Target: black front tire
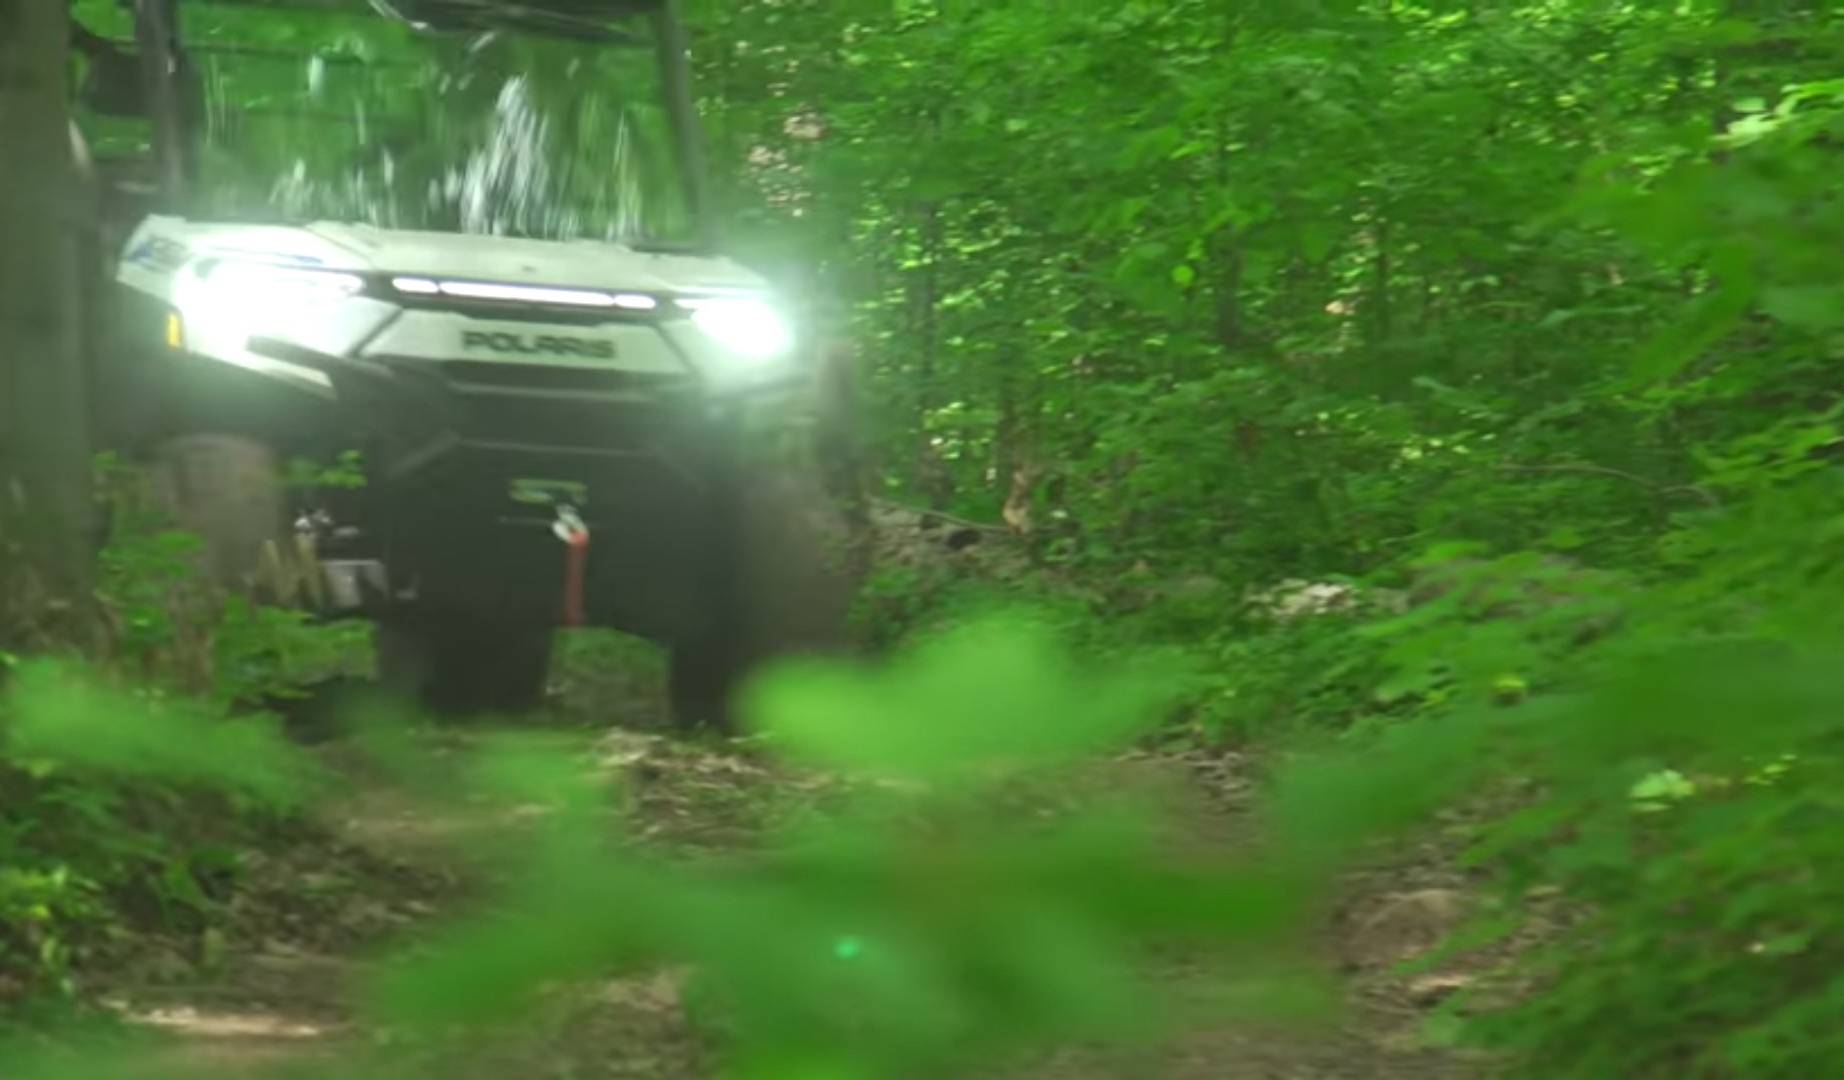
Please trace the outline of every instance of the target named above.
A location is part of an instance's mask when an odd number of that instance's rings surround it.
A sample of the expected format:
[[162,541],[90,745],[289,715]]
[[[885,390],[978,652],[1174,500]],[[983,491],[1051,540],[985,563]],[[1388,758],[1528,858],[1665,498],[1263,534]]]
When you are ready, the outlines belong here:
[[813,471],[764,463],[738,463],[719,483],[712,525],[708,533],[714,540],[705,574],[704,634],[673,646],[668,693],[677,729],[739,735],[736,694],[756,669],[783,657],[849,651],[849,616],[855,583],[842,553],[850,532],[837,505]]
[[739,732],[733,708],[735,693],[750,671],[733,643],[718,641],[696,644],[681,644],[671,649],[668,676],[668,696],[675,727],[682,732],[706,732],[727,735]]
[[471,613],[417,612],[388,617],[377,625],[374,639],[379,681],[387,691],[441,718],[462,718],[487,714],[516,715],[534,711],[543,706],[555,633],[550,625],[522,624]]
[[259,441],[226,434],[197,434],[171,438],[157,447],[148,473],[155,503],[176,518],[180,526],[202,537],[205,574],[215,585],[233,592],[249,592],[257,583],[265,564],[291,547],[291,525],[278,452]]

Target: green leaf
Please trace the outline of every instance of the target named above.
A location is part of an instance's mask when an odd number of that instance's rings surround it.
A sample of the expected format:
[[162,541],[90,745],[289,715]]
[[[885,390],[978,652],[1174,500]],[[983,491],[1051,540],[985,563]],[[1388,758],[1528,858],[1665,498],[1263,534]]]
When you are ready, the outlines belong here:
[[1746,251],[1729,247],[1715,260],[1712,270],[1718,282],[1713,291],[1695,300],[1685,315],[1655,337],[1638,356],[1631,369],[1632,380],[1641,383],[1655,383],[1667,380],[1698,360],[1711,348],[1739,326],[1756,302],[1753,268]]
[[82,667],[53,661],[36,661],[21,665],[12,677],[7,746],[9,755],[120,776],[204,784],[257,796],[283,806],[297,804],[319,774],[317,766],[287,743],[276,728],[251,717],[227,723],[198,702],[152,702],[109,690]]
[[826,766],[919,780],[938,780],[1001,768],[1061,764],[1128,741],[1156,718],[1158,705],[1170,699],[1178,682],[1169,663],[1149,663],[1150,671],[1099,675],[1071,663],[1043,623],[1019,616],[986,620],[948,633],[881,671],[832,661],[792,664],[772,672],[751,687],[744,704],[752,725],[795,754]]
[[1760,291],[1759,301],[1763,310],[1775,319],[1801,329],[1829,330],[1844,324],[1844,285],[1805,285],[1801,286],[1764,286]]
[[1687,798],[1695,794],[1697,789],[1693,783],[1676,771],[1667,769],[1651,773],[1634,783],[1628,794],[1634,802],[1654,806]]

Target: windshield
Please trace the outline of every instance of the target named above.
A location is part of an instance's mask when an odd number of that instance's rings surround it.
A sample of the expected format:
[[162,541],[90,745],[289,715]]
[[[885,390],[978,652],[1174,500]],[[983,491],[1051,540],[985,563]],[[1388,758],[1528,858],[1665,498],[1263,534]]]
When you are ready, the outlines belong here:
[[440,33],[382,17],[363,3],[230,4],[190,1],[182,4],[180,35],[197,76],[200,142],[193,196],[197,215],[245,220],[329,219],[395,228],[540,237],[675,242],[689,238],[692,227],[648,19],[632,18],[603,22],[620,41],[564,38],[503,26]]

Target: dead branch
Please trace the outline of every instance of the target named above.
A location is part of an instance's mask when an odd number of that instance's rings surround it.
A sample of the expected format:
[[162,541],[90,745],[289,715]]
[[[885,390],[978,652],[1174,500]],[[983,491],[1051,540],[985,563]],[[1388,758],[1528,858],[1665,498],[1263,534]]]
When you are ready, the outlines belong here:
[[1721,509],[1722,503],[1713,492],[1697,485],[1663,485],[1636,474],[1613,468],[1589,464],[1566,464],[1534,465],[1504,464],[1497,467],[1502,471],[1544,473],[1570,473],[1606,476],[1626,480],[1647,488],[1657,495],[1687,494],[1695,496],[1712,508]]
[[920,519],[934,518],[950,525],[996,534],[1009,534],[1013,531],[1007,525],[976,522],[939,511],[914,507],[880,498],[872,498],[872,502],[877,508],[913,515]]

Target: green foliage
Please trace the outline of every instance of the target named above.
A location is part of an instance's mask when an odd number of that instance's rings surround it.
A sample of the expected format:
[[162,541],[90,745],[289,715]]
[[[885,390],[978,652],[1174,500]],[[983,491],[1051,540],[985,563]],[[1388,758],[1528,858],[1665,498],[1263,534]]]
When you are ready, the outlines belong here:
[[309,626],[298,613],[262,608],[216,594],[198,581],[199,538],[177,529],[148,497],[144,477],[107,457],[98,463],[99,487],[112,524],[110,540],[98,557],[98,596],[112,631],[108,652],[93,662],[42,657],[10,663],[0,715],[0,802],[6,823],[0,837],[0,998],[75,992],[74,967],[124,925],[139,929],[196,930],[218,917],[226,883],[237,871],[224,845],[303,803],[318,783],[312,770],[287,748],[274,716],[259,714],[226,719],[227,710],[297,693],[300,682],[351,666],[350,633]]
[[[1460,710],[1444,720],[1393,729],[1341,760],[1321,762],[1294,774],[1278,796],[1289,844],[1327,858],[1503,777],[1535,785],[1543,794],[1480,826],[1473,858],[1499,869],[1508,930],[1535,912],[1526,900],[1536,886],[1560,890],[1572,913],[1526,961],[1526,974],[1541,979],[1533,994],[1463,1029],[1492,1046],[1513,1051],[1518,1076],[1809,1075],[1836,1058],[1834,1035],[1817,1019],[1831,1008],[1833,958],[1824,952],[1837,877],[1827,871],[1838,780],[1833,765],[1840,682],[1836,647],[1809,645],[1795,652],[1742,644],[1686,650],[1641,667],[1595,693],[1494,712]],[[1676,771],[1650,772],[1666,747]]]
[[[1138,1037],[1159,1028],[1158,998],[1132,973],[1148,944],[1177,941],[1262,946],[1236,974],[1239,985],[1267,977],[1285,988],[1287,968],[1270,968],[1273,936],[1293,927],[1298,901],[1277,867],[1233,868],[1162,853],[1153,821],[1126,800],[1100,797],[1057,819],[995,816],[990,799],[1005,776],[1059,768],[1077,751],[1116,748],[1157,721],[1163,680],[1157,670],[1069,679],[1062,655],[1040,626],[972,624],[878,675],[836,667],[787,672],[761,690],[755,714],[777,745],[802,758],[926,776],[928,787],[900,792],[873,784],[848,809],[772,838],[764,859],[672,863],[610,840],[602,795],[571,758],[543,740],[506,738],[484,747],[470,793],[504,803],[538,803],[550,811],[488,913],[402,955],[373,990],[378,1017],[408,1047],[468,1027],[489,1033],[526,1015],[548,985],[672,965],[692,971],[701,1016],[722,1045],[726,1074],[741,1077],[948,1075],[1063,1038]],[[263,782],[293,775],[288,752],[260,742],[193,737],[187,757],[130,753],[173,718],[118,707],[90,712],[80,698],[29,695],[13,702],[43,751],[83,755],[82,764],[129,776],[155,774],[256,787],[258,794],[287,797],[294,789]],[[830,719],[867,708],[880,714],[876,726],[834,724]],[[390,1062],[344,1061],[338,1075],[363,1075]],[[1268,1009],[1299,1008],[1301,996],[1275,993]],[[81,736],[60,745],[54,733],[66,729]],[[960,711],[969,723],[940,723]]]
[[[9,691],[7,733],[10,752],[19,760],[45,761],[130,779],[143,777],[245,793],[277,805],[300,802],[302,791],[294,762],[286,753],[279,733],[252,719],[228,724],[202,704],[144,694],[113,694],[97,686],[92,674],[44,662],[15,672]],[[147,722],[127,729],[114,717],[138,709]]]
[[939,632],[1013,610],[1029,609],[1035,622],[1051,626],[1079,642],[1088,642],[1095,630],[1096,596],[1077,582],[1032,573],[1022,567],[1008,567],[1013,573],[997,573],[956,565],[947,561],[924,559],[914,564],[882,567],[861,585],[855,597],[852,620],[856,636],[871,650],[878,651],[926,639]]
[[[1726,420],[1675,396],[1623,394],[1611,368],[1669,325],[1681,300],[1704,304],[1706,334],[1725,334],[1739,314],[1707,305],[1703,234],[1740,225],[1752,252],[1786,230],[1755,228],[1771,205],[1808,196],[1824,168],[1799,165],[1794,191],[1764,195],[1757,177],[1706,169],[1695,145],[1732,99],[1719,80],[1744,78],[1764,103],[1744,127],[1750,144],[1814,139],[1831,100],[1821,86],[1772,102],[1772,83],[1699,49],[1747,50],[1765,35],[1811,32],[1810,47],[1788,51],[1786,72],[1819,71],[1831,29],[1794,20],[1784,32],[1704,13],[1683,18],[1637,6],[1514,4],[1473,19],[1422,9],[1188,3],[1088,11],[1027,1],[979,8],[831,6],[802,12],[800,38],[790,40],[775,9],[694,9],[722,44],[700,52],[722,108],[713,116],[745,245],[779,267],[809,261],[854,302],[851,327],[875,365],[876,431],[892,485],[986,519],[1019,487],[1062,554],[1114,574],[1145,558],[1164,574],[1204,569],[1235,583],[1376,570],[1445,534],[1484,539],[1506,548],[1561,544],[1602,565],[1647,559],[1646,536],[1698,502],[1696,446]],[[1790,237],[1805,255],[1780,267],[1825,260],[1824,228]],[[1822,295],[1823,282],[1775,282],[1777,303]],[[945,99],[918,70],[953,71],[957,93]]]
[[862,773],[923,782],[953,778],[962,769],[991,770],[1013,760],[1042,764],[1071,764],[1126,741],[1171,698],[1175,672],[1145,672],[1133,684],[1094,679],[1061,658],[1044,622],[1033,624],[979,623],[922,645],[913,654],[872,675],[834,668],[783,668],[755,686],[748,705],[755,724],[772,740],[820,758],[816,764]]
[[[48,714],[54,724],[69,718],[74,728],[47,738],[42,725],[20,719],[46,715],[10,700],[0,717],[10,736],[0,755],[0,796],[7,808],[7,825],[0,833],[0,912],[0,990],[11,1005],[48,994],[68,997],[78,991],[72,977],[120,929],[195,931],[218,916],[226,870],[236,873],[222,846],[236,831],[225,824],[244,804],[186,784],[188,768],[171,777],[139,763],[119,776],[106,768],[124,761],[121,754],[83,744],[84,753],[65,759],[56,752],[97,731],[93,702],[62,701],[70,710]],[[140,702],[109,701],[107,717],[139,714]],[[14,728],[41,729],[15,740]],[[167,734],[157,722],[141,733]]]
[[1383,668],[1380,647],[1356,632],[1362,620],[1349,614],[1330,613],[1271,628],[1266,632],[1220,636],[1198,651],[1212,660],[1210,685],[1196,697],[1196,725],[1214,742],[1267,741],[1299,733],[1337,730],[1403,713],[1377,688]]
[[[1729,301],[1695,301],[1636,354],[1621,391],[1645,423],[1688,427],[1699,495],[1650,534],[1652,558],[1623,580],[1564,581],[1529,554],[1477,565],[1473,571],[1520,575],[1510,594],[1460,590],[1373,631],[1388,643],[1399,686],[1443,714],[1366,740],[1361,754],[1291,791],[1300,837],[1332,845],[1340,807],[1369,804],[1379,824],[1412,819],[1477,786],[1504,779],[1536,784],[1537,793],[1482,825],[1474,857],[1499,872],[1505,910],[1528,916],[1530,888],[1558,889],[1571,915],[1526,962],[1536,989],[1463,1029],[1515,1055],[1516,1071],[1529,1076],[1802,1076],[1826,1069],[1839,1052],[1832,1032],[1815,1019],[1835,1006],[1828,928],[1837,880],[1828,821],[1834,812],[1839,612],[1834,529],[1844,498],[1833,459],[1835,396],[1809,381],[1837,355],[1804,310],[1787,311],[1772,289],[1805,289],[1837,274],[1836,254],[1805,254],[1807,231],[1834,236],[1840,223],[1806,186],[1818,152],[1793,130],[1765,136],[1750,121],[1721,158],[1680,152],[1668,179],[1620,193],[1623,222],[1680,258],[1720,257]],[[1592,691],[1552,695],[1509,710],[1487,706],[1495,672],[1515,672],[1540,689]],[[1784,100],[1819,127],[1837,122],[1824,98],[1793,86]]]
[[292,459],[288,463],[283,482],[288,487],[311,490],[356,490],[364,487],[367,483],[361,451],[349,450],[340,453],[332,463],[325,463],[303,458]]
[[[770,147],[779,167],[736,170],[730,189],[762,245],[827,258],[877,368],[881,449],[891,485],[972,517],[1028,506],[1046,550],[1110,591],[1098,642],[1181,641],[1208,671],[1191,713],[1206,730],[1233,737],[1332,729],[1355,745],[1287,788],[1301,849],[1333,855],[1499,781],[1540,782],[1484,825],[1478,857],[1518,914],[1530,885],[1557,887],[1577,912],[1532,970],[1547,977],[1518,1005],[1475,1027],[1534,1076],[1818,1075],[1837,1057],[1833,1035],[1814,1021],[1832,1007],[1829,715],[1837,708],[1822,667],[1840,627],[1838,426],[1843,216],[1831,192],[1844,116],[1835,72],[1844,30],[1831,8],[1810,4],[1408,6],[1132,4],[1085,10],[1020,1],[969,9],[838,5],[805,13],[802,41],[787,42],[770,7],[708,14],[732,46],[709,66],[727,101],[716,125],[733,161]],[[1287,577],[1434,586],[1402,610],[1249,621],[1243,596]],[[891,579],[869,600],[904,621],[947,593],[928,582]],[[1674,774],[1674,783],[1634,804],[1636,782]],[[814,117],[800,135],[784,128],[792,99]],[[1169,587],[1201,573],[1220,583],[1213,592]],[[792,187],[801,193],[798,220],[774,209]],[[917,71],[954,71],[954,96]],[[1770,784],[1760,770],[1793,754]]]
[[[831,320],[871,357],[874,431],[887,489],[969,517],[1031,521],[1034,552],[1091,591],[1068,590],[1050,621],[1077,630],[1083,661],[1171,646],[1195,661],[1188,716],[1218,739],[1333,732],[1345,745],[1283,772],[1271,807],[1293,870],[1332,871],[1374,839],[1486,794],[1473,853],[1507,926],[1538,921],[1526,992],[1453,1021],[1462,1037],[1516,1052],[1511,1071],[1539,1077],[1820,1076],[1835,1062],[1839,667],[1844,625],[1844,474],[1838,469],[1844,208],[1833,192],[1844,125],[1840,14],[1813,3],[1158,4],[1008,3],[693,4],[725,195],[745,256],[848,305]],[[720,874],[608,854],[568,811],[499,921],[460,930],[439,957],[404,969],[386,997],[396,1018],[430,1023],[496,1016],[545,979],[669,959],[699,966],[744,1075],[892,1076],[950,1045],[976,1053],[1112,1029],[1136,1013],[1107,972],[1129,934],[1158,928],[1149,897],[1211,932],[1272,926],[1258,884],[1161,878],[1141,866],[1142,838],[1098,824],[1059,839],[1017,838],[947,798],[948,840],[917,854],[856,818],[784,843],[777,861]],[[991,758],[1067,757],[1132,733],[1141,690],[1099,691],[1015,632],[992,641],[950,634],[885,672],[790,671],[759,688],[758,713],[790,751],[814,761],[942,781]],[[436,151],[479,155],[465,99],[457,127],[428,121],[464,61],[443,55],[397,78],[366,54],[402,58],[396,31],[314,45],[367,62],[341,100],[375,99],[448,134]],[[925,569],[889,572],[862,599],[879,642],[962,623],[1000,592]],[[174,650],[187,639],[158,603],[188,553],[183,538],[158,535],[113,567],[131,651]],[[1406,587],[1405,603],[1280,618],[1248,598],[1284,578]],[[610,109],[587,103],[559,124],[582,148],[494,141],[595,190]],[[368,146],[312,163],[302,200],[357,192],[356,209],[389,219]],[[89,910],[95,885],[34,868],[10,887],[33,927]],[[507,759],[495,782],[583,813],[591,797],[541,754]],[[258,195],[293,171],[298,138],[245,143]],[[298,79],[233,72],[235,92],[299,113]],[[312,34],[290,18],[258,11],[220,25],[298,46]],[[571,233],[570,194],[549,191],[516,207]],[[529,83],[553,117],[581,90],[552,73]],[[1533,890],[1560,896],[1566,918],[1531,903]]]

